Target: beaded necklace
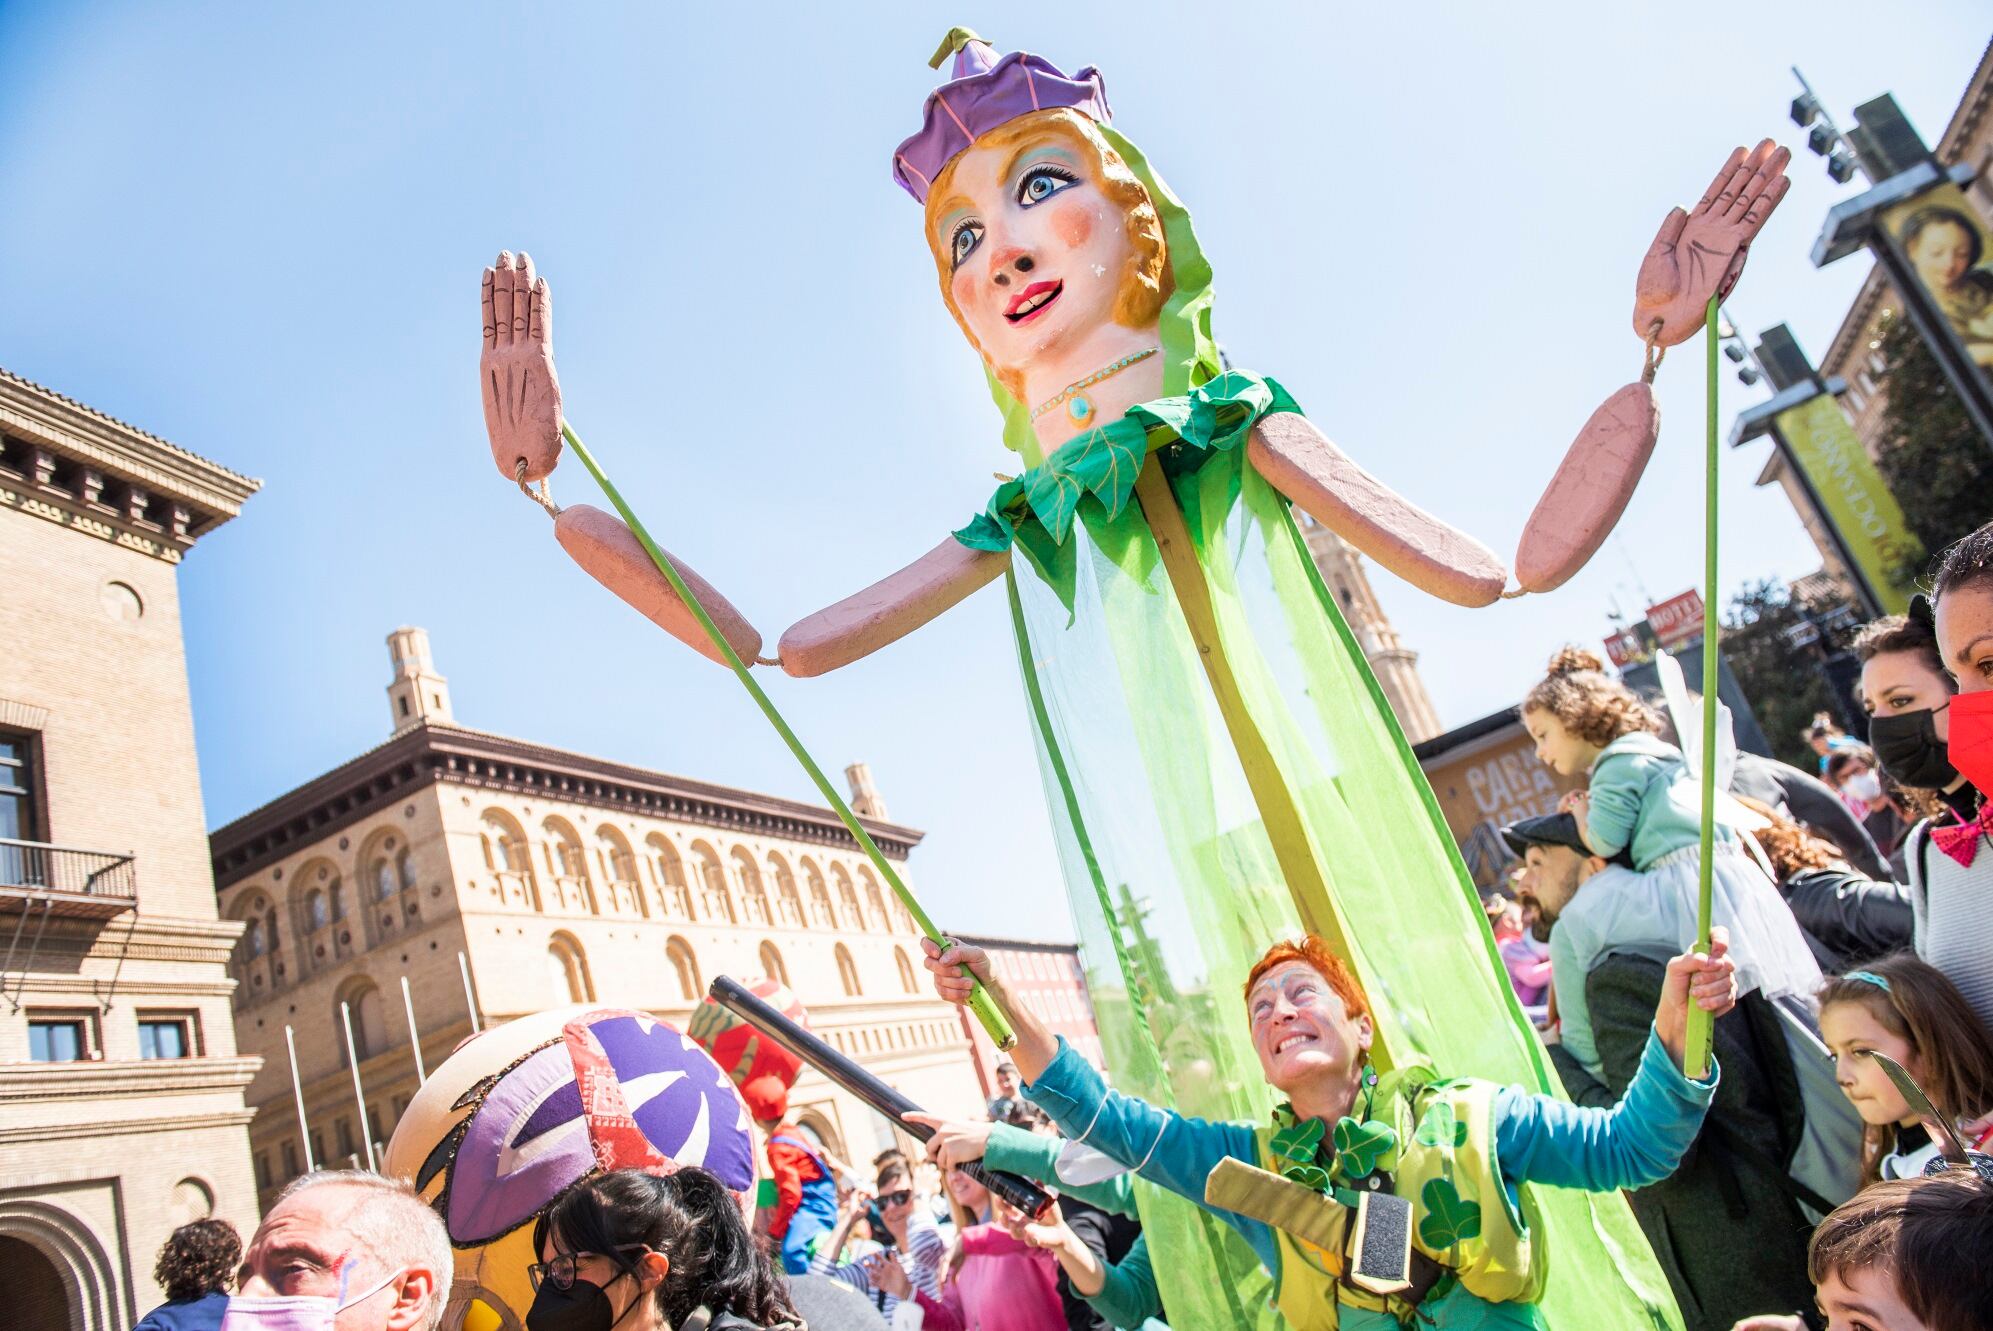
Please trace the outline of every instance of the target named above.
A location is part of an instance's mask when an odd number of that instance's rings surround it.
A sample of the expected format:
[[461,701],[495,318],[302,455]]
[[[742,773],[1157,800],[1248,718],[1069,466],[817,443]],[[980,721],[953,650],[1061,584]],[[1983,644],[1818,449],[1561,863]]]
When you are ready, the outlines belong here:
[[1056,395],[1031,411],[1030,417],[1033,421],[1055,408],[1065,404],[1070,420],[1077,425],[1086,425],[1094,413],[1094,405],[1083,390],[1101,382],[1128,367],[1156,354],[1159,348],[1152,347],[1125,356],[1105,367],[1069,385]]

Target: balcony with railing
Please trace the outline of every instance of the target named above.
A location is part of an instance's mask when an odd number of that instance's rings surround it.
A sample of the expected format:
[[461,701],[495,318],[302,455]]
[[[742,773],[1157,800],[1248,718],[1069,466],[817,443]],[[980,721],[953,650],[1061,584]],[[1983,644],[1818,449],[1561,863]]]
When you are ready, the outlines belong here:
[[30,912],[89,919],[107,919],[134,907],[136,892],[135,860],[131,854],[95,851],[20,840],[0,839],[0,913]]

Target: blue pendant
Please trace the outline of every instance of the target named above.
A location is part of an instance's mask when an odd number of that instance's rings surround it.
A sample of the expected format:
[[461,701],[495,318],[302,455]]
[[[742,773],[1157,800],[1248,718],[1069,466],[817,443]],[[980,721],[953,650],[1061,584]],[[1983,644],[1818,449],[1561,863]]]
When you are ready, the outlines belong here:
[[1075,393],[1069,400],[1067,404],[1068,413],[1073,422],[1077,424],[1084,424],[1093,412],[1092,403],[1082,394]]

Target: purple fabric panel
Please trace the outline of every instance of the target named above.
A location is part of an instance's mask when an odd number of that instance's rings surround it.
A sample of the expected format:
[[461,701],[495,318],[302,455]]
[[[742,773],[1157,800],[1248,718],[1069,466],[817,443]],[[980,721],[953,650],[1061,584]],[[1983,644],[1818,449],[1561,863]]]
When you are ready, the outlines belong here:
[[[924,202],[932,181],[973,139],[1021,115],[1040,109],[1073,108],[1102,124],[1112,117],[1100,74],[1090,65],[1070,78],[1044,58],[1022,51],[1004,56],[985,72],[955,79],[930,94],[925,104],[923,128],[900,145],[893,159],[894,178],[919,202]],[[964,68],[964,59],[978,44],[972,43],[957,54],[957,72]]]

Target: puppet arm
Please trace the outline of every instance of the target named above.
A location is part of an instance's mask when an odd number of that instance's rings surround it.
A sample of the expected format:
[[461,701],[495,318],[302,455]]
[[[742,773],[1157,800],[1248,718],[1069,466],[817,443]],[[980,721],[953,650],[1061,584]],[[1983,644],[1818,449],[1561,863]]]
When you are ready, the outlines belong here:
[[856,593],[795,623],[781,637],[779,656],[783,670],[794,677],[812,677],[846,665],[884,647],[934,619],[998,577],[1008,565],[1009,553],[972,550],[950,536],[906,567]]
[[1478,608],[1492,603],[1501,595],[1508,573],[1493,553],[1472,538],[1420,510],[1363,470],[1304,416],[1284,412],[1265,417],[1254,427],[1248,446],[1248,460],[1265,479],[1290,500],[1376,563],[1433,595],[1456,604]]

